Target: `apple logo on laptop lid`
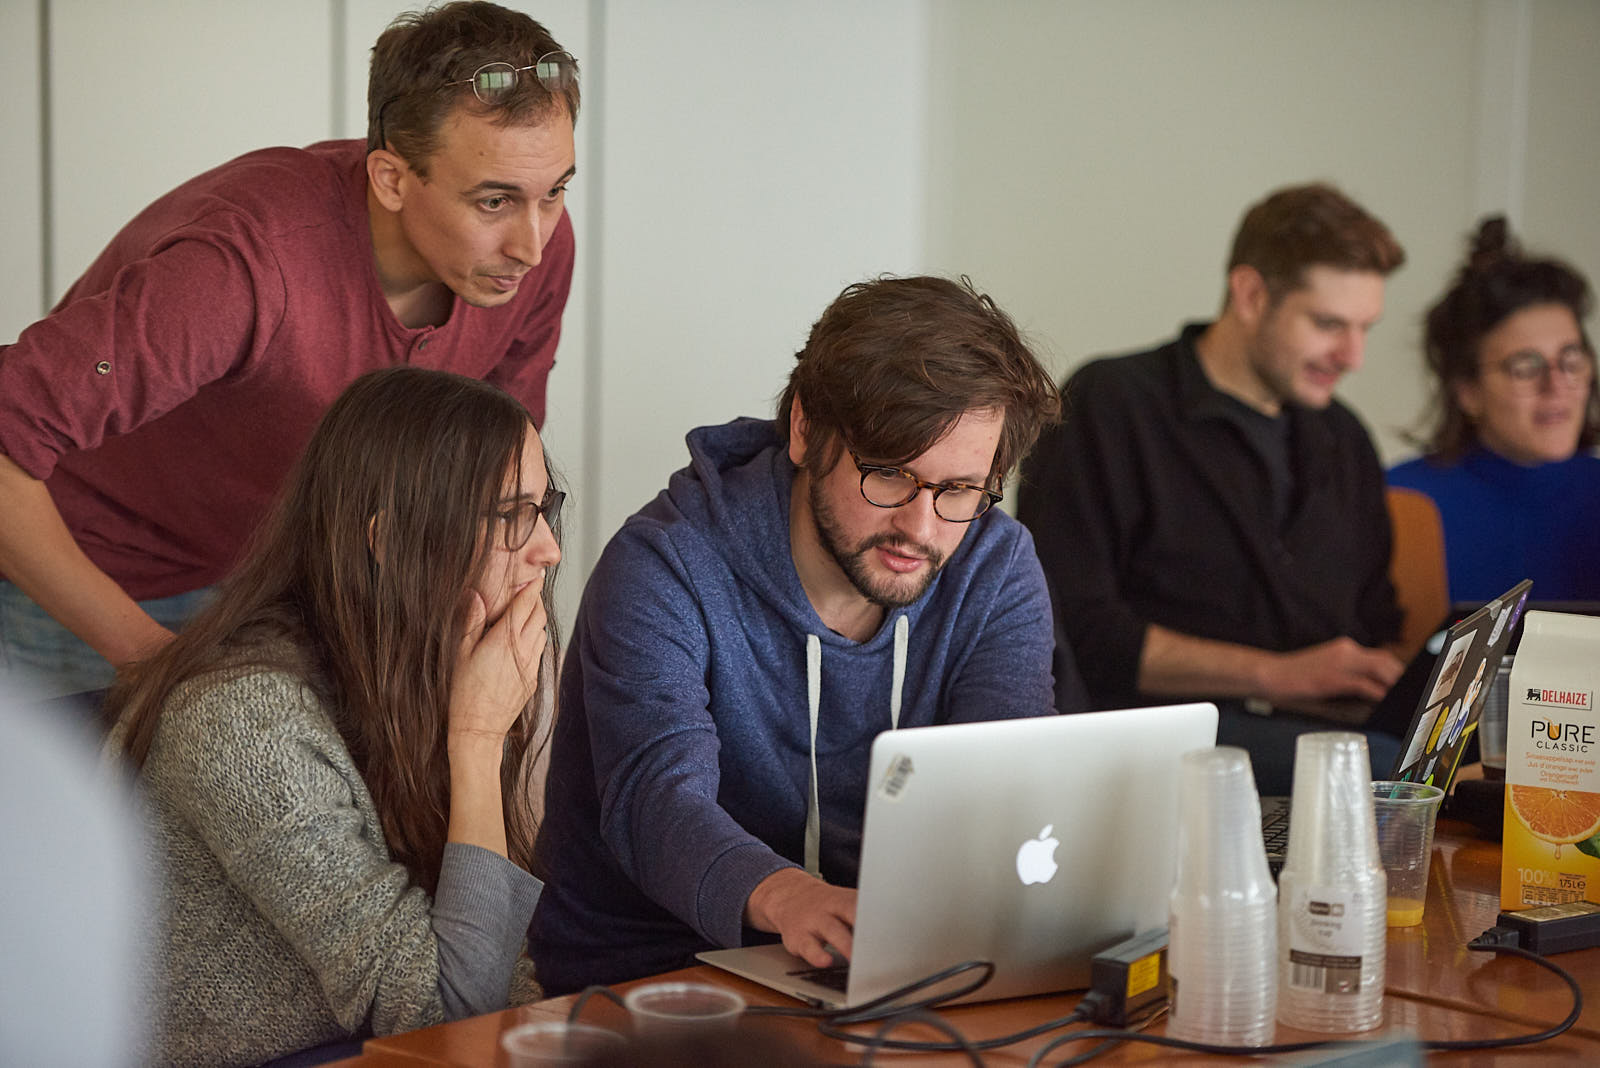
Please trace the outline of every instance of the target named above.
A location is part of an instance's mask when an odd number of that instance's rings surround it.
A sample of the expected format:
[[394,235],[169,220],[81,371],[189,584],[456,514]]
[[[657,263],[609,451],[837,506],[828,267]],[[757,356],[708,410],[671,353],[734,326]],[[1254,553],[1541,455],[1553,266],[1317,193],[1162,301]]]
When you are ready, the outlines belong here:
[[1057,873],[1058,865],[1053,856],[1060,841],[1051,835],[1053,824],[1044,827],[1036,838],[1026,840],[1018,849],[1015,862],[1018,876],[1024,885],[1048,882]]

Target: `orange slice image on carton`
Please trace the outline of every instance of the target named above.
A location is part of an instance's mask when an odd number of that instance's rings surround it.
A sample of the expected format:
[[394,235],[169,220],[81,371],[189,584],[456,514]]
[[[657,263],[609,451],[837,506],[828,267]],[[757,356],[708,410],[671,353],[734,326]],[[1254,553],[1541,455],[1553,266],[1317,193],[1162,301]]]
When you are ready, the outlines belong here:
[[1560,845],[1586,841],[1600,832],[1600,794],[1571,790],[1513,784],[1508,787],[1510,807],[1521,823],[1533,836],[1556,846],[1555,856],[1560,857]]

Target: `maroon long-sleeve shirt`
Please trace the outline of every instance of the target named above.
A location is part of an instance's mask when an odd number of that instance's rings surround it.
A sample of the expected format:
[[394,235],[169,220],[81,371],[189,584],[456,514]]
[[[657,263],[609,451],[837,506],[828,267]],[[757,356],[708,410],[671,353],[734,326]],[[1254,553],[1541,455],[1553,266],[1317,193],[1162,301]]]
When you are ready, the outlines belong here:
[[51,314],[0,350],[0,449],[32,476],[44,479],[67,525],[88,556],[136,599],[168,596],[211,584],[230,569],[324,410],[347,384],[365,371],[402,362],[453,371],[497,383],[522,401],[540,424],[575,256],[571,222],[564,214],[542,257],[510,303],[488,310],[456,300],[448,320],[438,327],[406,328],[391,313],[376,276],[368,219],[364,145],[357,140],[256,151],[198,176],[151,204],[122,230]]

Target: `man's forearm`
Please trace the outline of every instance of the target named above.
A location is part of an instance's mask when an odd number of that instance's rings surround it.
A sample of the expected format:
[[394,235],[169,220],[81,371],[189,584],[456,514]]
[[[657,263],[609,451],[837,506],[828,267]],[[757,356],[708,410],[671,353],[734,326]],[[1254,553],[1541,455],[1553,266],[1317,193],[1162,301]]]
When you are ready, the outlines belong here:
[[1364,647],[1345,635],[1290,652],[1275,652],[1231,643],[1197,638],[1152,625],[1147,627],[1140,663],[1140,686],[1146,693],[1227,697],[1260,697],[1281,704],[1349,697],[1369,701],[1379,701],[1401,674],[1405,666],[1389,651]]
[[86,557],[71,535],[45,486],[0,452],[0,572],[31,599],[115,666],[127,663],[170,639],[171,633],[150,618],[125,591]]
[[1139,689],[1146,693],[1184,696],[1198,694],[1220,697],[1248,697],[1261,695],[1265,689],[1264,675],[1274,654],[1245,645],[1194,637],[1150,623],[1147,627],[1139,665]]

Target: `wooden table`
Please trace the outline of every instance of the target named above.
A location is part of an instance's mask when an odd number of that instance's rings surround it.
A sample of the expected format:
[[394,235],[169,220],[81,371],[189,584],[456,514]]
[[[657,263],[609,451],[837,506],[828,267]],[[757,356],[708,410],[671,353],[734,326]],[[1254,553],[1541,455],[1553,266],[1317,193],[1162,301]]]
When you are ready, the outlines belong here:
[[[1498,912],[1499,844],[1477,839],[1465,825],[1440,822],[1423,926],[1389,931],[1384,1029],[1406,1031],[1426,1039],[1479,1039],[1511,1036],[1557,1024],[1570,1010],[1570,992],[1558,978],[1533,963],[1466,949],[1464,943],[1494,924]],[[446,1065],[504,1068],[507,1062],[498,1044],[502,1031],[523,1022],[565,1019],[575,999],[567,997],[395,1036],[370,1039],[353,1065],[368,1068],[385,1066]],[[1482,1065],[1600,1063],[1600,948],[1562,954],[1553,960],[1580,980],[1586,1003],[1578,1024],[1561,1038],[1535,1046],[1492,1051],[1432,1055],[1442,1063]],[[971,1039],[1003,1035],[1069,1014],[1082,995],[1078,992],[943,1009],[941,1015]],[[857,1063],[857,1048],[819,1035],[810,1021],[753,1016],[742,1026],[778,1033],[820,1064]],[[1139,1043],[1124,1043],[1092,1063],[1224,1063],[1231,1059],[1190,1053]],[[795,1005],[783,996],[710,967],[695,967],[662,977],[710,982],[736,990],[752,1005]],[[1022,1065],[1051,1035],[982,1054],[986,1065]],[[965,1055],[881,1053],[876,1063],[892,1065],[967,1065]],[[625,1031],[626,1013],[601,997],[585,1005],[583,1020]],[[1279,1026],[1276,1041],[1283,1043],[1328,1038]],[[936,1031],[912,1026],[895,1031],[896,1038],[941,1040]],[[1059,1048],[1050,1058],[1053,1063],[1088,1047],[1078,1044]],[[1157,1021],[1149,1031],[1161,1034],[1165,1021]]]
[[[1423,926],[1389,930],[1386,992],[1417,1001],[1464,1011],[1483,1012],[1534,1027],[1554,1025],[1569,1013],[1571,995],[1563,981],[1534,963],[1466,949],[1464,943],[1494,925],[1499,912],[1501,844],[1476,838],[1467,826],[1441,821],[1429,873],[1430,885]],[[1600,950],[1596,948],[1559,954],[1550,959],[1581,982],[1585,1004],[1572,1032],[1600,1042]]]

